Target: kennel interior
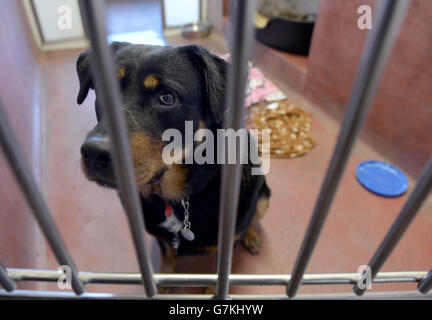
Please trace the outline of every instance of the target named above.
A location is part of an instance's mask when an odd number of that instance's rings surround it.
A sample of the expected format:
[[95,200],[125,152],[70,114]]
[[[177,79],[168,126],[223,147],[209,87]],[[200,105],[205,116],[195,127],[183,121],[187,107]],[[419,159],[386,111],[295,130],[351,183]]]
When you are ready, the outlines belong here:
[[[318,145],[305,156],[291,159],[273,159],[267,178],[273,193],[269,209],[260,226],[261,250],[259,255],[251,256],[241,246],[232,251],[227,244],[219,251],[220,257],[232,255],[232,259],[220,259],[216,273],[209,273],[217,257],[186,259],[180,263],[176,274],[158,274],[160,259],[156,242],[144,233],[137,210],[126,216],[115,193],[87,182],[80,171],[79,146],[95,121],[92,98],[79,107],[75,103],[79,85],[74,71],[76,58],[83,48],[66,49],[55,42],[45,42],[33,35],[38,23],[27,18],[34,2],[0,0],[0,14],[3,26],[0,30],[0,40],[5,44],[0,55],[2,74],[0,78],[1,111],[7,116],[1,117],[1,139],[3,150],[0,157],[1,190],[0,195],[0,279],[2,296],[75,297],[77,293],[89,298],[168,297],[157,292],[157,284],[177,287],[175,297],[213,298],[202,294],[202,286],[216,285],[216,298],[238,297],[297,298],[359,297],[352,291],[360,276],[358,269],[360,265],[370,265],[375,276],[373,286],[362,297],[430,298],[431,277],[427,276],[432,264],[432,203],[428,193],[432,184],[431,139],[430,124],[432,117],[430,81],[432,32],[426,23],[432,14],[432,4],[425,0],[400,1],[372,0],[361,2],[372,7],[375,15],[372,31],[357,28],[358,3],[339,0],[321,2],[308,57],[274,50],[252,39],[242,26],[248,25],[249,1],[236,1],[239,11],[230,10],[229,1],[206,1],[207,17],[215,26],[209,38],[189,40],[163,31],[160,1],[106,1],[106,12],[99,7],[102,2],[81,3],[86,30],[94,48],[99,48],[101,57],[99,69],[105,80],[110,78],[104,54],[103,16],[109,36],[143,30],[154,41],[175,45],[198,43],[219,54],[225,54],[232,40],[233,68],[245,68],[247,55],[240,44],[251,41],[251,60],[286,93],[290,101],[312,114],[312,129]],[[397,165],[408,174],[409,192],[397,198],[385,198],[369,193],[355,180],[355,168],[362,160],[383,160]],[[61,274],[57,269],[64,264],[74,266],[73,289],[62,290],[56,285]],[[232,203],[227,203],[223,223],[229,225],[234,217],[229,214]],[[237,83],[238,90],[231,90],[232,99],[238,98],[242,83]],[[232,237],[227,230],[221,237],[228,244]],[[107,82],[104,86],[106,95],[115,94]],[[243,114],[237,108],[233,114],[238,121]],[[147,24],[140,26],[141,11]],[[125,186],[130,187],[125,166]],[[132,209],[136,199],[129,198]],[[83,45],[77,40],[72,46]],[[135,29],[126,29],[136,23]]]

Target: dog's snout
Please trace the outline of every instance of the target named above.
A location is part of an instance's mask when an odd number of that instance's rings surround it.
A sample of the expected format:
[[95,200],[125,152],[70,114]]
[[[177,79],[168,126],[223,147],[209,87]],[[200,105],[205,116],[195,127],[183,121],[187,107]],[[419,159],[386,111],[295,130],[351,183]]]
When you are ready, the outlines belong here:
[[92,136],[87,138],[81,148],[82,157],[87,168],[91,170],[99,171],[107,169],[111,166],[111,158],[110,151],[109,142],[107,138],[102,136]]

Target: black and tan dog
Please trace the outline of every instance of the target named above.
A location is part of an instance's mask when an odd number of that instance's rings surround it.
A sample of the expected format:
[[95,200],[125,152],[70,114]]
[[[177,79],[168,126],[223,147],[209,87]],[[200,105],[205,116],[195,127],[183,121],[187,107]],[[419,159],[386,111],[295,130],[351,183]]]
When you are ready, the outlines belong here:
[[[121,87],[122,101],[127,123],[131,150],[137,183],[140,191],[145,223],[148,232],[157,238],[162,250],[164,264],[161,269],[165,272],[174,272],[175,257],[209,253],[217,251],[218,229],[218,222],[221,164],[165,164],[162,158],[162,151],[167,142],[163,142],[162,135],[166,129],[175,128],[184,134],[186,121],[193,121],[194,132],[200,128],[210,129],[216,135],[216,130],[222,128],[225,109],[225,87],[227,63],[199,46],[167,47],[114,43],[110,45],[114,53],[118,76]],[[252,221],[261,218],[267,208],[270,191],[266,184],[264,176],[251,174],[252,164],[245,164],[243,168],[241,188],[238,207],[238,216],[235,231],[236,243],[241,241],[252,254],[258,253],[260,241],[258,235],[251,227]],[[95,109],[98,123],[88,135],[81,148],[83,172],[90,181],[94,181],[103,186],[117,188],[111,163],[110,142],[106,134],[103,112],[96,93]],[[90,50],[79,55],[77,66],[80,88],[77,100],[78,104],[82,104],[90,89],[94,89],[90,66]],[[194,240],[189,239],[177,230],[172,230],[164,224],[173,211],[177,222],[183,227],[185,220],[185,204],[189,205],[189,214],[190,229],[194,235]]]

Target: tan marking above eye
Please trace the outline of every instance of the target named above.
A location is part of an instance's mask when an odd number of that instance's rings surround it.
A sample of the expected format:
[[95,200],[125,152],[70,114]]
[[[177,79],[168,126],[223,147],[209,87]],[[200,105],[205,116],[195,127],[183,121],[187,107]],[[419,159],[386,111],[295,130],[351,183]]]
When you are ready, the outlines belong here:
[[154,89],[158,86],[159,82],[159,80],[153,75],[148,75],[144,81],[144,87],[148,89]]
[[119,68],[117,71],[117,76],[119,79],[123,79],[125,75],[125,69],[123,68]]

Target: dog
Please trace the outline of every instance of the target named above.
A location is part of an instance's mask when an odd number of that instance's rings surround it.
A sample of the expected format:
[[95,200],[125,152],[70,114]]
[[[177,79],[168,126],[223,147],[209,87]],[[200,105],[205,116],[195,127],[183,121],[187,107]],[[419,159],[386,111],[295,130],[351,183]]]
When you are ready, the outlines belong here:
[[[143,211],[146,230],[158,240],[162,255],[161,272],[175,272],[176,259],[183,256],[211,254],[217,251],[221,176],[221,165],[216,163],[192,164],[178,163],[166,164],[162,159],[163,148],[168,144],[162,140],[163,131],[174,128],[185,134],[185,121],[192,121],[194,133],[200,128],[205,128],[216,134],[216,130],[224,127],[226,76],[229,64],[203,47],[192,45],[179,47],[140,45],[114,41],[110,46],[115,59],[117,74],[121,90],[122,104],[126,119],[132,158]],[[79,55],[76,66],[80,86],[77,101],[80,106],[92,88],[96,93],[95,109],[97,125],[90,131],[81,147],[81,160],[82,170],[87,179],[105,187],[117,188],[110,153],[110,141],[107,135],[103,112],[95,89],[90,63],[92,53],[90,49]],[[261,218],[267,209],[270,196],[270,190],[263,175],[252,175],[251,170],[255,165],[249,161],[243,165],[234,244],[241,243],[253,254],[259,253],[260,240],[258,234],[252,227],[252,222]]]

